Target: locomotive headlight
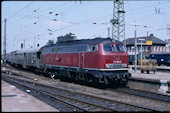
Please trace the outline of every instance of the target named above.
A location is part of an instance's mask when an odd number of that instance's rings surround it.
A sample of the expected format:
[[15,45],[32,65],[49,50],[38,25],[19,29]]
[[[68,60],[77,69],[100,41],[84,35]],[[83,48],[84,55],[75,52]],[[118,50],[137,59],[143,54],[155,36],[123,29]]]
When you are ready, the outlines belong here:
[[122,67],[127,67],[127,64],[122,64]]
[[111,68],[111,64],[106,64],[105,67],[107,68]]

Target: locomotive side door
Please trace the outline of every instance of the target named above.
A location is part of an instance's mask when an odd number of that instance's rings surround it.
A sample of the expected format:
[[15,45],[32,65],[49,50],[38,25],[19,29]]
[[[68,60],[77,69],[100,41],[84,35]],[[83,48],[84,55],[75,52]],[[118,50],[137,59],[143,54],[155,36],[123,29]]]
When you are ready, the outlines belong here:
[[78,56],[79,54],[79,67],[82,68],[84,67],[84,56],[87,50],[87,45],[80,45],[82,46],[77,46],[76,48],[78,53],[79,52]]
[[80,68],[83,68],[84,66],[84,53],[79,53],[79,64]]
[[37,52],[36,65],[37,68],[40,68],[40,64],[41,60],[40,62],[41,52]]

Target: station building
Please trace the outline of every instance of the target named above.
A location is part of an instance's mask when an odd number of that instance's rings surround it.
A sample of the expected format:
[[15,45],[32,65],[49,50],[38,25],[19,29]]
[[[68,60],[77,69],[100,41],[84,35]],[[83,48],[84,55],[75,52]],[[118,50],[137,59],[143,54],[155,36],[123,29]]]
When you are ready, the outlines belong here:
[[[166,44],[168,43],[162,40],[161,39],[161,38],[156,37],[152,34],[149,35],[151,36],[137,37],[137,48],[136,50],[137,54],[142,52],[144,56],[143,57],[145,58],[150,56],[148,55],[152,52],[166,52]],[[133,58],[135,54],[135,38],[127,38],[126,41],[126,48],[129,55],[129,59],[132,59],[133,62],[134,58]],[[140,55],[139,56],[140,58]]]
[[[164,41],[159,38],[156,37],[152,34],[150,34],[150,36],[141,37],[137,37],[137,52],[141,52],[141,41],[142,43],[142,51],[149,52],[165,52],[166,50],[166,46],[167,42]],[[134,52],[135,50],[135,38],[129,38],[127,39],[126,40],[126,44],[127,52]],[[147,41],[152,41],[152,44],[150,45],[147,44]]]

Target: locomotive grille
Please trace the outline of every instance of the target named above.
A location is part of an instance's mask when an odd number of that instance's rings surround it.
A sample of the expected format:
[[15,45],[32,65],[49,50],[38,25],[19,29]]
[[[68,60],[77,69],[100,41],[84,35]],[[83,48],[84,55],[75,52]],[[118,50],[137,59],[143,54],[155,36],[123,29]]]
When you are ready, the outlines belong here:
[[123,68],[127,67],[127,64],[123,63],[121,64],[107,64],[106,63],[105,68],[110,69],[111,69],[114,68],[112,69],[119,68]]

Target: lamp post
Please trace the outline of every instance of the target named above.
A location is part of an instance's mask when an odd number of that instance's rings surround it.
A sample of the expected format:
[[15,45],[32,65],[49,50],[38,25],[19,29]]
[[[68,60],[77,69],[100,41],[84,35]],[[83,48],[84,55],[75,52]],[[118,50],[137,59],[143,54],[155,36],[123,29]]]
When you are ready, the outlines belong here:
[[137,40],[141,41],[141,67],[142,65],[142,41],[145,41],[145,39],[139,39]]
[[137,42],[136,31],[136,27],[141,25],[139,24],[131,24],[129,25],[135,26],[135,73],[137,69],[137,53],[136,55]]

